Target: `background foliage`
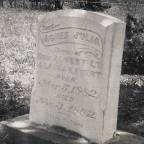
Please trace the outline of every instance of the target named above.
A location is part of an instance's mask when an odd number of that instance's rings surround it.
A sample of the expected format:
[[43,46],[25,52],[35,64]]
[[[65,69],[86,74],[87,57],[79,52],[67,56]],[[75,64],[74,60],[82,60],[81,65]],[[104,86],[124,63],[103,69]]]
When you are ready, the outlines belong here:
[[14,8],[12,7],[17,8],[26,8],[37,9],[41,9],[45,10],[56,9],[54,10],[58,9],[62,9],[64,2],[63,0],[1,0],[0,2],[0,6],[5,7],[7,7]]
[[126,31],[125,46],[123,56],[123,62],[122,73],[125,74],[125,73],[130,74],[144,74],[144,19],[140,19],[142,20],[132,17],[134,16],[128,15],[126,21],[127,25],[126,26]]
[[40,12],[36,12],[19,10],[11,10],[4,9],[0,10],[0,120],[9,118],[24,114],[24,113],[28,113],[29,109],[29,105],[32,88],[33,84],[34,75],[33,73],[35,65],[35,53],[36,43],[31,31],[31,27],[33,27],[33,33],[35,30],[35,26],[37,15],[41,13]]
[[[34,69],[35,65],[35,54],[36,42],[34,38],[32,33],[36,33],[36,20],[38,15],[45,12],[41,11],[33,11],[30,9],[49,10],[54,10],[64,8],[78,8],[87,10],[98,11],[106,13],[113,15],[113,10],[118,13],[118,17],[122,15],[121,7],[122,10],[128,9],[125,13],[125,19],[127,23],[126,32],[125,44],[122,65],[122,74],[135,74],[134,76],[124,75],[121,78],[120,100],[119,105],[118,123],[118,127],[122,129],[126,129],[128,125],[135,131],[137,127],[142,127],[144,124],[143,120],[144,118],[144,95],[143,91],[144,87],[144,76],[138,76],[139,74],[143,75],[144,73],[144,19],[132,14],[136,9],[130,9],[131,4],[134,8],[136,5],[133,5],[132,1],[128,0],[126,5],[120,7],[119,5],[114,5],[111,3],[103,3],[102,0],[83,1],[77,0],[67,2],[63,6],[63,1],[55,0],[40,0],[6,0],[0,1],[0,6],[5,8],[0,8],[0,120],[6,119],[27,113],[28,113],[29,109],[29,101],[31,94],[34,79],[33,74]],[[124,4],[124,1],[118,0],[119,3]]]

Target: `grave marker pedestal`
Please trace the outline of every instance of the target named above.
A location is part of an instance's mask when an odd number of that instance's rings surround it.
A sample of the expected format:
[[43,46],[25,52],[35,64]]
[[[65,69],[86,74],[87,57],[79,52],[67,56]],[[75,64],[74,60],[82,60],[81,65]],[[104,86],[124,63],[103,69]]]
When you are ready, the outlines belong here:
[[[10,144],[91,144],[90,141],[88,141],[82,137],[80,137],[76,139],[76,136],[74,135],[69,135],[69,138],[67,134],[64,135],[63,131],[60,135],[60,132],[56,130],[46,129],[46,127],[39,125],[41,124],[36,124],[29,121],[29,116],[27,115],[23,115],[25,116],[18,117],[14,119],[8,120],[10,121],[5,121],[0,123],[0,143],[5,144],[3,143]],[[117,136],[109,141],[104,144],[143,144],[144,140],[144,138],[136,135],[120,131],[117,131]]]

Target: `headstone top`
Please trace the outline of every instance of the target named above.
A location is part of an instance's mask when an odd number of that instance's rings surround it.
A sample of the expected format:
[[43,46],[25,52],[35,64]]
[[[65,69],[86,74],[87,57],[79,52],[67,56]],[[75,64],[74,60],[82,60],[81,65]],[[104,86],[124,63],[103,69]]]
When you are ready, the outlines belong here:
[[45,14],[41,14],[38,18],[39,22],[40,21],[44,18],[49,19],[55,17],[61,17],[59,16],[66,17],[79,17],[87,19],[91,19],[93,21],[98,21],[100,23],[103,19],[107,19],[112,21],[113,22],[120,23],[124,23],[123,21],[119,19],[103,13],[97,12],[93,12],[84,10],[76,9],[69,9],[67,10],[62,10],[51,12]]

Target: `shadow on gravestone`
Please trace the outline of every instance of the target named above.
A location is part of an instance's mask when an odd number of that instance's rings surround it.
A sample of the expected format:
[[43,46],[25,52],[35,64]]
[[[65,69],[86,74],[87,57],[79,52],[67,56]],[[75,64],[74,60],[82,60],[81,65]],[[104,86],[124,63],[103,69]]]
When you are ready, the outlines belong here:
[[68,137],[74,139],[78,139],[82,137],[80,134],[73,131],[71,131],[67,129],[64,127],[59,126],[55,125],[56,126],[52,126],[51,129],[52,131],[56,131],[57,133],[66,137]]
[[91,143],[90,140],[89,140],[85,137],[84,137],[78,133],[74,131],[67,129],[67,128],[55,125],[54,125],[50,127],[49,126],[49,130],[54,133],[62,136],[66,138],[72,140],[70,141],[74,141],[80,143],[87,143],[85,144]]

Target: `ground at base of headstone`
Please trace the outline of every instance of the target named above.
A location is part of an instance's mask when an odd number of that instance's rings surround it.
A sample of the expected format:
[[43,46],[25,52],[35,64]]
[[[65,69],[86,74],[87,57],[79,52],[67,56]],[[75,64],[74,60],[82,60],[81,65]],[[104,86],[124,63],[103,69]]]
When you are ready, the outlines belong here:
[[[24,115],[20,117],[6,121],[0,123],[0,144],[88,144],[92,143],[88,140],[80,136],[79,134],[75,133],[69,132],[65,129],[64,131],[61,131],[62,129],[58,127],[47,129],[46,130],[46,126],[42,126],[31,122],[28,120],[29,115]],[[117,131],[114,138],[104,144],[144,144],[144,138],[136,135],[121,131]]]

